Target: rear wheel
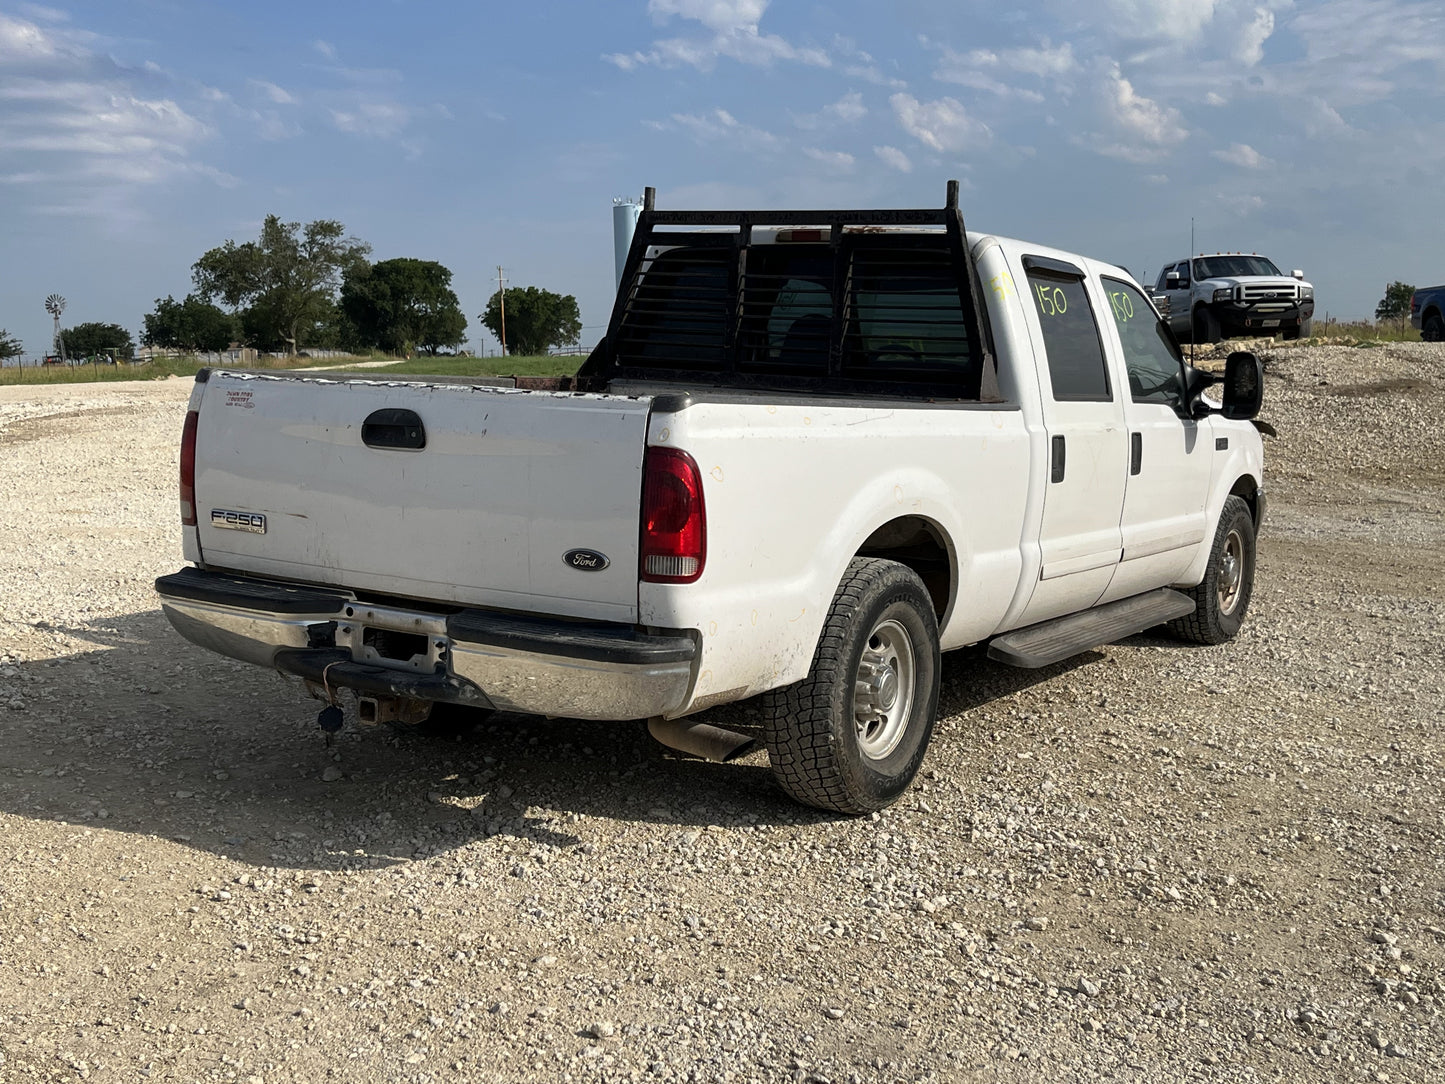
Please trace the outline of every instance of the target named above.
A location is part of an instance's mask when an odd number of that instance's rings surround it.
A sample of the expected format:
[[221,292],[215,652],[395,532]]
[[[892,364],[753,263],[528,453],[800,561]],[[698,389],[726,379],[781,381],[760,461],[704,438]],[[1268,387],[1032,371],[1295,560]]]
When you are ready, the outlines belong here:
[[1226,500],[1217,528],[1204,578],[1200,584],[1184,593],[1194,599],[1196,607],[1194,614],[1169,622],[1168,628],[1181,638],[1202,644],[1217,645],[1232,639],[1241,626],[1251,600],[1256,560],[1256,536],[1253,518],[1243,498],[1231,495]]
[[1445,319],[1438,313],[1432,313],[1424,319],[1422,326],[1422,340],[1430,342],[1436,342],[1445,341]]
[[940,655],[936,620],[928,593],[916,572],[894,561],[854,557],[833,601],[807,678],[790,686],[764,694],[762,701],[767,746],[775,779],[790,796],[806,805],[857,815],[888,806],[908,788],[923,760],[935,720],[939,693]]

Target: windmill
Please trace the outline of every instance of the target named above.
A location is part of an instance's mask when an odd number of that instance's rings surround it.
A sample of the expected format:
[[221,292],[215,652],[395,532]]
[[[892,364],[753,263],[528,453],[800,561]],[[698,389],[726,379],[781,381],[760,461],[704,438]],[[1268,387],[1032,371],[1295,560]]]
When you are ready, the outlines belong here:
[[44,302],[46,311],[53,316],[54,324],[54,342],[63,362],[66,360],[64,341],[60,333],[60,318],[66,306],[66,301],[64,297],[55,293],[48,295]]

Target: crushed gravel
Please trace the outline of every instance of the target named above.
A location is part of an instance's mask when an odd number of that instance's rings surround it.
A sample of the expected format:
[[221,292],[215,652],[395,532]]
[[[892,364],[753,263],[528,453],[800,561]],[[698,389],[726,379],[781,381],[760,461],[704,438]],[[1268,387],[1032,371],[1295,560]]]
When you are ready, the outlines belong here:
[[[1147,634],[1036,673],[1006,669],[967,651],[946,657],[941,721],[922,777],[898,805],[874,817],[839,819],[794,806],[771,784],[763,753],[724,767],[679,757],[652,743],[640,726],[497,717],[464,739],[440,740],[352,724],[328,748],[309,702],[280,677],[212,656],[178,639],[160,615],[150,583],[180,566],[175,451],[190,382],[0,389],[0,1045],[0,1081],[515,1081],[1441,1080],[1445,1075],[1445,807],[1440,714],[1445,691],[1445,346],[1410,343],[1373,348],[1267,345],[1267,520],[1251,614],[1234,644],[1201,649]],[[727,726],[757,721],[746,703],[710,713]]]

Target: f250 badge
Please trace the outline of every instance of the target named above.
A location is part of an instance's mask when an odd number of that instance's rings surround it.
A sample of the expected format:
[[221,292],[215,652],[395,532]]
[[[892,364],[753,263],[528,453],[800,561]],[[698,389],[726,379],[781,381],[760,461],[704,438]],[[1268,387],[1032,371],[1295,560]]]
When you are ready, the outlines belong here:
[[563,560],[569,567],[582,571],[600,571],[607,568],[611,562],[606,556],[598,552],[584,549],[573,549],[563,554]]
[[230,510],[215,509],[211,510],[211,527],[221,529],[236,530],[259,534],[266,534],[266,518],[264,514],[240,512]]

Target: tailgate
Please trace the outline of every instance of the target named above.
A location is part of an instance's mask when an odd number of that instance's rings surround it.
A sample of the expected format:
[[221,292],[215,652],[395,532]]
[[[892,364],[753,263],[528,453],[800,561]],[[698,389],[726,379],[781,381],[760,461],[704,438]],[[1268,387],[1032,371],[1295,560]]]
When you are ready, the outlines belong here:
[[[636,621],[640,491],[650,399],[474,386],[211,372],[202,398],[197,433],[196,506],[202,558],[207,566],[413,598],[618,621]],[[605,562],[584,558],[569,564],[563,557],[576,549],[604,556]],[[418,435],[407,421],[406,410],[421,422]]]

